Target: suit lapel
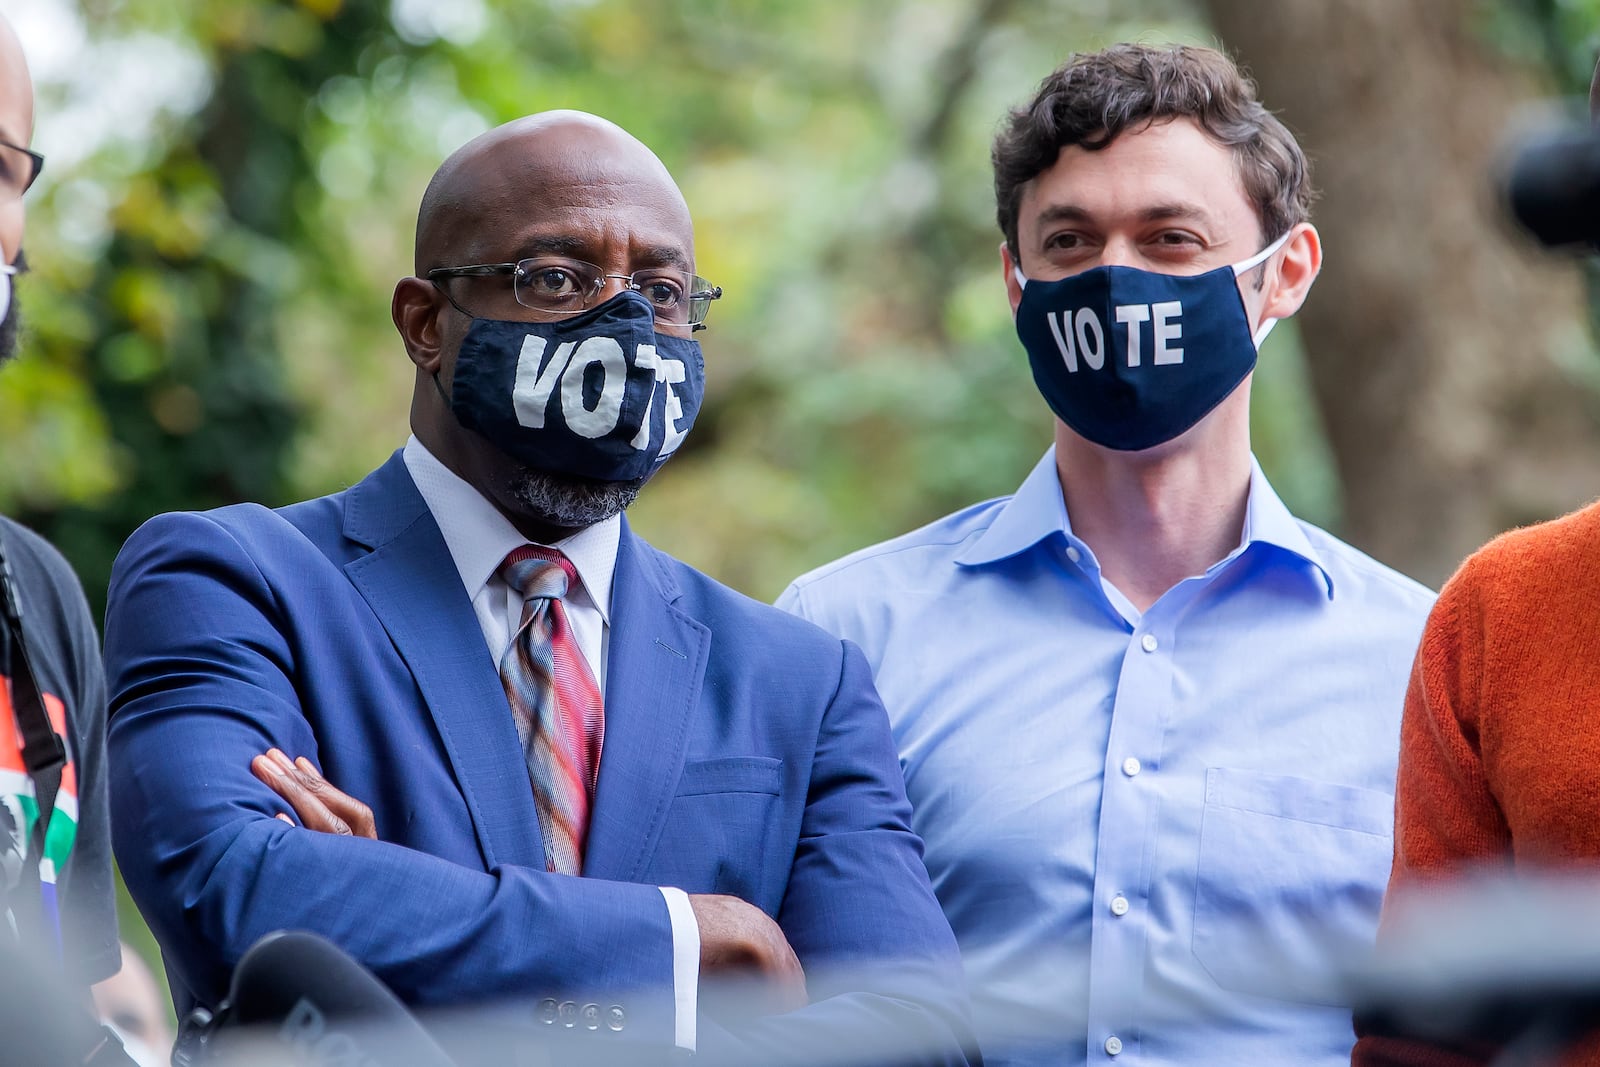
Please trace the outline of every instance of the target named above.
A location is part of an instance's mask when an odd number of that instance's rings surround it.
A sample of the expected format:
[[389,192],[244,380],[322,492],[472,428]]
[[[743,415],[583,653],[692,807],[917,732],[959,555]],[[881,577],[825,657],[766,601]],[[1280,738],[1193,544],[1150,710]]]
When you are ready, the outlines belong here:
[[507,863],[544,868],[543,849],[525,763],[497,671],[446,544],[397,452],[385,465],[347,493],[345,535],[373,549],[345,566],[347,576],[375,613],[416,680],[442,740],[471,817],[486,867]]
[[662,563],[624,522],[613,584],[610,639],[605,690],[605,737],[584,859],[584,876],[638,881],[656,845],[684,763],[691,720],[697,706],[711,638],[710,630],[672,605],[679,592]]

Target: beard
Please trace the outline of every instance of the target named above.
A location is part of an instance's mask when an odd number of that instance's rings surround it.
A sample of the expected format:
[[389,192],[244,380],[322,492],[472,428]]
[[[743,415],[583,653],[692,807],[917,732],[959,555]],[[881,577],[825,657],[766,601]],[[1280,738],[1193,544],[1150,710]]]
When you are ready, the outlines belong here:
[[620,513],[633,503],[649,476],[622,482],[601,481],[560,475],[532,468],[524,468],[511,478],[507,488],[513,501],[530,514],[553,526],[571,529],[586,528]]
[[14,358],[18,350],[21,324],[19,307],[14,276],[6,280],[12,285],[12,293],[6,313],[0,321],[0,366]]
[[[560,474],[523,464],[481,433],[473,433],[489,446],[517,464],[511,473],[493,478],[501,492],[520,512],[549,526],[569,530],[583,529],[619,514],[632,504],[654,472],[632,480],[610,481]],[[458,426],[462,425],[450,397],[436,372],[430,376],[436,391]]]

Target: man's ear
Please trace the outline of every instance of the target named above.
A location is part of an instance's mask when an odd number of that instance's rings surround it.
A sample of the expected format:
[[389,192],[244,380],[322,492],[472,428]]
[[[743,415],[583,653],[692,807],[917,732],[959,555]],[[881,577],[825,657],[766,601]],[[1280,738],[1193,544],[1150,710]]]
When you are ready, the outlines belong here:
[[1281,251],[1275,282],[1271,295],[1262,306],[1262,318],[1286,318],[1295,314],[1303,304],[1320,270],[1322,259],[1320,237],[1316,229],[1309,223],[1299,223],[1291,230],[1291,235]]
[[414,364],[426,374],[432,375],[438,373],[443,340],[439,324],[438,304],[440,293],[431,283],[416,277],[405,277],[397,283],[392,297],[391,312],[394,323]]
[[1003,277],[1011,309],[1015,317],[1022,296],[1023,287],[1016,277],[1019,267],[1013,257],[1008,243],[1002,239],[999,249],[1003,272]]

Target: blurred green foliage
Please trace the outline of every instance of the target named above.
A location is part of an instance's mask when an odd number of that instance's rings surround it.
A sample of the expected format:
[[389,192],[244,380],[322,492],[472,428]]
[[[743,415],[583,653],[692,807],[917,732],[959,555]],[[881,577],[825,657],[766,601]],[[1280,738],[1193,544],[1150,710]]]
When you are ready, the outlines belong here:
[[1504,0],[1500,3],[1481,5],[1485,36],[1509,55],[1550,71],[1558,91],[1576,96],[1586,94],[1593,78],[1597,56],[1600,52],[1600,0]]

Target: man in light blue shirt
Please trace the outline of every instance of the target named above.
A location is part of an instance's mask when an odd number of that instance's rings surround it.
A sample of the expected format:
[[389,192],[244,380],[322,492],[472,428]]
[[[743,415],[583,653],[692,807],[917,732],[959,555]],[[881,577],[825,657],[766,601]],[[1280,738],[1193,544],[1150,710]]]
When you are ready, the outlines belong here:
[[1321,265],[1304,154],[1226,57],[1210,49],[1122,46],[1070,59],[1000,131],[994,150],[1003,278],[1036,381],[1056,418],[1054,444],[1013,497],[983,503],[799,578],[779,603],[863,647],[889,710],[933,885],[960,940],[989,1064],[1346,1064],[1354,1035],[1329,977],[1341,956],[1370,943],[1389,869],[1399,710],[1431,592],[1289,514],[1253,460],[1247,428],[1250,378],[1265,329],[1299,309]]

